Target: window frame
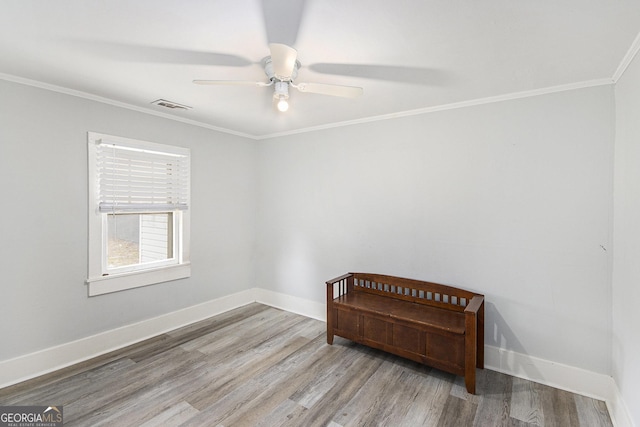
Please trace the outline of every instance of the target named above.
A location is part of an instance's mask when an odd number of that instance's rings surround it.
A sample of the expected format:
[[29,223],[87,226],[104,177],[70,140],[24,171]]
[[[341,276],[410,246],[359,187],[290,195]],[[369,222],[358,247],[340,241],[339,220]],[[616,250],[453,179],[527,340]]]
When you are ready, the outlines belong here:
[[[102,141],[106,141],[146,150],[185,155],[190,158],[190,150],[187,148],[150,142],[93,132],[88,132],[88,276],[86,280],[89,296],[94,296],[191,277],[190,254],[190,208],[183,210],[166,210],[173,213],[174,228],[173,226],[174,254],[175,262],[138,268],[108,271],[106,264],[107,217],[108,213],[99,211],[99,191],[97,149],[98,144]],[[186,201],[190,205],[190,195]],[[147,213],[142,211],[134,213]]]

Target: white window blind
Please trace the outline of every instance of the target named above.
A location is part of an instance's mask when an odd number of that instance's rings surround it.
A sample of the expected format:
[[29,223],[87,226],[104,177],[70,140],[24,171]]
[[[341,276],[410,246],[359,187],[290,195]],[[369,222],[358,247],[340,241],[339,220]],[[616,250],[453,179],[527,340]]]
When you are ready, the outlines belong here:
[[156,212],[188,209],[190,172],[190,155],[177,152],[164,152],[142,149],[104,140],[99,140],[97,146],[97,152],[99,211],[104,213],[149,212]]

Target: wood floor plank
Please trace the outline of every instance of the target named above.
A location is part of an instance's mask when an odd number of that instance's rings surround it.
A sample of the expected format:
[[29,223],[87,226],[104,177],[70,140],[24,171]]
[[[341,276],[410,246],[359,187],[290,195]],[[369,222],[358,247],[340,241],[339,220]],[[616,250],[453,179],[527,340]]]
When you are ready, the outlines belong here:
[[[420,385],[414,382],[420,375],[415,372],[407,373],[407,363],[411,363],[399,358],[379,352],[376,357],[385,359],[383,364],[361,388],[344,408],[339,411],[333,419],[336,423],[344,426],[359,425],[371,425],[382,421],[386,425],[435,425],[443,408],[451,389],[451,383],[440,379],[436,375],[423,377]],[[437,397],[429,392],[437,391]]]
[[51,386],[48,381],[41,385],[35,385],[27,389],[22,389],[10,396],[0,399],[1,405],[49,405],[49,403],[54,402],[60,406],[68,405],[85,395],[101,387],[102,383],[109,378],[117,376],[134,366],[135,362],[127,358],[125,359],[119,359],[78,374],[70,376],[64,376],[55,383],[55,387]]
[[[262,396],[265,391],[264,388],[258,386],[252,379],[243,383],[206,407],[200,410],[199,414],[182,424],[183,427],[208,425],[219,426],[226,426],[237,425],[242,426],[251,424],[244,421],[245,407],[253,402],[258,402],[262,400]],[[227,421],[223,422],[224,419],[236,415],[236,424],[232,424]]]
[[408,390],[408,396],[415,396],[413,402],[409,407],[407,412],[402,416],[402,423],[405,425],[418,425],[429,426],[436,425],[449,395],[451,395],[453,375],[434,369],[423,370],[412,379],[415,384],[415,391],[411,389]]
[[[348,350],[340,347],[326,345],[326,336],[320,335],[306,345],[285,357],[277,363],[255,377],[255,380],[264,387],[270,387],[274,384],[278,383],[282,378],[298,372],[303,371],[318,361],[329,360],[336,361],[343,357]],[[331,363],[324,366],[331,367]]]
[[514,378],[504,374],[486,369],[482,370],[478,370],[478,409],[472,426],[482,427],[485,426],[510,426],[512,418],[510,418],[512,395],[512,386]]
[[[281,343],[287,340],[292,336],[297,336],[297,330],[303,327],[306,320],[299,316],[294,316],[289,313],[272,319],[270,322],[262,323],[259,327],[249,324],[244,327],[231,332],[230,336],[235,337],[235,340],[229,342],[225,336],[222,340],[227,342],[222,348],[219,342],[211,343],[196,348],[196,350],[207,355],[212,362],[219,363],[228,363],[229,360],[238,363],[241,358],[254,357],[263,352],[272,353],[272,347],[276,347]],[[290,330],[290,334],[284,333]]]
[[363,364],[371,364],[377,367],[379,364],[373,358],[369,357],[371,353],[367,351],[352,351],[344,352],[340,357],[339,362],[328,367],[313,378],[308,383],[304,384],[291,395],[290,399],[307,408],[311,408],[324,396],[332,390],[336,391],[336,384],[342,383],[342,379],[346,376],[351,376],[350,373],[355,369],[362,369]]
[[477,408],[477,404],[470,401],[459,398],[452,395],[449,395],[441,416],[438,422],[438,427],[448,427],[471,426],[474,420]]
[[533,424],[523,421],[513,418],[511,418],[508,424],[504,424],[502,425],[507,425],[511,427],[535,427],[539,424]]
[[187,403],[182,401],[177,404],[172,406],[145,422],[139,425],[139,427],[154,427],[175,426],[179,425],[195,416],[198,412],[197,410]]
[[371,425],[406,426],[469,425],[486,427],[503,426],[531,427],[536,426],[611,426],[611,419],[603,402],[488,370],[477,370],[477,395],[467,394],[462,378],[336,337],[333,345],[326,345],[326,325],[322,322],[259,304],[251,304],[175,330],[64,369],[0,390],[0,405],[63,405],[66,426],[126,425],[131,426],[268,426],[339,427]]
[[234,323],[225,322],[221,327],[214,329],[203,335],[198,336],[180,345],[184,350],[189,351],[205,348],[209,345],[225,350],[226,346],[217,345],[219,340],[224,339],[228,341],[232,345],[240,344],[245,340],[250,339],[253,334],[263,330],[263,326],[271,324],[272,321],[286,316],[286,312],[269,308],[251,315]]
[[337,346],[332,346],[326,345],[326,332],[315,338],[306,345],[285,357],[276,364],[256,377],[255,380],[265,387],[269,387],[280,378],[299,371],[302,367],[307,365],[310,358],[315,360],[318,357],[335,357],[345,353],[345,349]]
[[547,386],[539,385],[542,391],[542,400],[544,416],[544,425],[551,427],[566,427],[579,426],[579,420],[576,406],[574,398],[572,394],[566,391],[557,389]]
[[[434,376],[429,378],[433,381],[424,381],[426,379],[411,369],[394,359],[392,363],[400,368],[390,386],[384,391],[385,395],[377,411],[371,414],[368,420],[363,420],[367,424],[380,422],[384,425],[404,426],[423,425],[434,425],[436,420],[445,407],[447,392],[452,385],[449,381],[438,379]],[[430,390],[438,390],[437,396],[427,392]]]
[[333,365],[339,363],[340,359],[334,356],[338,353],[330,354],[325,354],[319,351],[310,356],[300,368],[296,376],[280,376],[270,387],[265,389],[261,388],[262,392],[254,399],[244,400],[236,410],[226,414],[222,421],[223,425],[254,425],[264,416],[269,413],[282,401],[289,398],[294,392],[313,380],[317,376]]
[[[340,359],[339,366],[345,367],[345,375],[340,376],[338,380],[322,395],[310,405],[308,400],[304,400],[309,406],[307,410],[290,419],[284,426],[298,426],[321,427],[332,423],[339,425],[333,421],[334,413],[342,413],[347,405],[361,388],[380,367],[383,362],[381,358],[373,355],[371,350],[362,347],[362,351],[346,351]],[[304,396],[304,388],[300,394]],[[349,365],[354,368],[349,370]]]
[[119,359],[126,358],[122,354],[115,351],[63,368],[11,386],[0,389],[0,404],[10,399],[15,399],[22,393],[28,394],[33,392],[34,388],[45,388],[51,384],[56,384],[63,380],[103,366]]
[[358,425],[362,425],[366,423],[365,419],[370,419],[372,415],[381,404],[381,400],[385,397],[382,393],[376,393],[380,388],[384,388],[392,378],[393,373],[387,370],[390,366],[386,359],[390,356],[376,354],[376,358],[369,362],[374,364],[375,369],[369,369],[365,371],[366,375],[366,380],[342,409],[338,410],[338,415],[331,420],[343,426],[355,425],[354,420],[358,421]]
[[[260,363],[236,364],[234,363],[222,364],[216,368],[216,377],[205,387],[188,394],[185,398],[191,405],[198,409],[202,410],[222,399],[229,393],[246,382],[252,379],[261,372],[266,370],[270,367],[289,354],[308,344],[308,339],[300,337],[291,337],[289,341],[279,348],[267,355],[263,354]],[[249,352],[248,356],[255,358],[255,354]]]
[[138,426],[158,416],[162,413],[183,402],[183,396],[193,388],[201,387],[206,382],[212,379],[201,373],[202,361],[192,364],[184,367],[186,368],[169,372],[158,381],[147,383],[142,387],[129,392],[124,399],[115,399],[108,402],[104,405],[99,410],[74,419],[69,422],[65,422],[65,426],[84,425],[89,425],[93,427],[116,425]]
[[605,427],[609,427],[613,425],[605,402],[579,395],[574,395],[580,425],[582,426]]
[[257,303],[251,303],[232,310],[228,311],[198,322],[167,332],[167,335],[193,340],[206,335],[211,332],[237,324],[260,313],[271,309],[271,307]]
[[96,415],[104,418],[121,406],[136,403],[140,393],[158,384],[163,384],[163,377],[172,379],[183,372],[191,370],[197,371],[206,365],[202,354],[185,352],[176,347],[164,353],[156,356],[153,360],[149,359],[148,363],[140,362],[131,369],[125,377],[115,377],[103,381],[101,387],[64,406],[65,425],[73,425],[72,422],[77,422],[78,425],[95,425],[88,419],[95,420]]
[[515,377],[512,379],[511,406],[509,415],[513,418],[527,423],[534,426],[540,426],[545,425],[541,389],[538,384],[519,378]]
[[[203,409],[246,381],[272,368],[293,353],[297,352],[301,348],[306,346],[312,341],[296,333],[297,330],[307,330],[305,324],[311,320],[297,316],[297,323],[278,332],[273,328],[269,331],[270,339],[266,340],[259,334],[254,334],[254,338],[259,337],[253,344],[254,348],[242,351],[238,350],[229,352],[234,355],[220,361],[215,368],[219,371],[218,378],[205,388],[187,396],[187,401],[198,409]],[[264,328],[270,328],[266,324]]]
[[283,402],[266,416],[258,421],[255,425],[258,427],[262,427],[283,426],[288,425],[294,420],[298,419],[301,414],[307,411],[307,408],[292,400],[288,399]]
[[[451,395],[473,403],[478,404],[481,398],[481,394],[479,392],[476,394],[471,394],[467,392],[466,387],[465,380],[463,376],[457,376],[453,378],[453,383],[451,391]],[[476,375],[477,388],[479,390],[483,387],[482,382],[485,377],[485,370],[477,370]]]
[[415,404],[411,405],[404,418],[408,424],[419,425],[435,425],[441,414],[445,403],[451,393],[452,384],[454,376],[448,373],[432,369],[418,381],[415,397]]

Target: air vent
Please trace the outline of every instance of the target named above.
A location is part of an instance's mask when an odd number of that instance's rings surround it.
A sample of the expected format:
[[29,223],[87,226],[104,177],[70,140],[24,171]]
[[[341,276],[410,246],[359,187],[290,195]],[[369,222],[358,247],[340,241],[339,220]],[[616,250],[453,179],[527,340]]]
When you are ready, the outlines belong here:
[[163,99],[159,99],[152,102],[150,103],[152,104],[174,110],[188,110],[192,109],[192,107],[181,104]]

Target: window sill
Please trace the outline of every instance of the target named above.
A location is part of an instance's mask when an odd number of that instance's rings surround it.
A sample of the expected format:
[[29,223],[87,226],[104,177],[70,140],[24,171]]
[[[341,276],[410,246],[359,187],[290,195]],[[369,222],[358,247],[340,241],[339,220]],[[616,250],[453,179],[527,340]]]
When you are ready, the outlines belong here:
[[124,273],[113,275],[90,278],[86,280],[88,287],[88,294],[90,297],[154,284],[186,278],[190,277],[191,273],[191,268],[190,263],[184,263],[179,265],[163,267],[151,270],[140,271]]

